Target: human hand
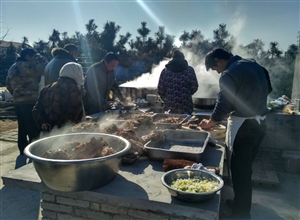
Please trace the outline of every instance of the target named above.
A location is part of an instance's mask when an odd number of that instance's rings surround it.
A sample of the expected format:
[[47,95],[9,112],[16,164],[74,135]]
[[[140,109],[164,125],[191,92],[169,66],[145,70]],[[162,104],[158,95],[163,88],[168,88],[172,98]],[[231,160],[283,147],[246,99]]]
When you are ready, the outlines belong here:
[[122,103],[124,103],[124,105],[128,105],[129,101],[125,98],[124,97]]
[[216,124],[216,123],[209,119],[210,120],[206,119],[204,119],[199,123],[199,127],[200,127],[205,130],[209,129],[210,128]]
[[110,110],[112,107],[112,103],[106,103],[103,105],[103,109],[106,110]]
[[44,131],[48,131],[48,133],[51,129],[51,125],[47,123],[45,123],[41,125],[41,130]]

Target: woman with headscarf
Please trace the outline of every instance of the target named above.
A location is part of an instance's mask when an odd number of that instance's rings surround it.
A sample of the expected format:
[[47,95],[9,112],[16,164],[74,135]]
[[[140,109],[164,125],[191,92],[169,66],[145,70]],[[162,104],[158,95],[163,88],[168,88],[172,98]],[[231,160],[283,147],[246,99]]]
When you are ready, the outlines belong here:
[[55,82],[44,87],[41,91],[38,100],[35,105],[32,111],[38,127],[42,131],[47,130],[51,130],[55,126],[60,128],[68,122],[72,123],[76,123],[80,122],[84,113],[83,105],[82,100],[82,84],[84,79],[82,66],[80,64],[73,62],[69,62],[62,67],[60,71],[58,80]]
[[164,102],[164,111],[167,112],[177,114],[192,114],[193,110],[193,105],[192,96],[198,89],[198,83],[194,69],[190,66],[189,66],[187,61],[186,61],[183,53],[177,49],[172,53],[172,60],[168,62],[165,67],[162,71],[159,79],[158,88],[158,93]]

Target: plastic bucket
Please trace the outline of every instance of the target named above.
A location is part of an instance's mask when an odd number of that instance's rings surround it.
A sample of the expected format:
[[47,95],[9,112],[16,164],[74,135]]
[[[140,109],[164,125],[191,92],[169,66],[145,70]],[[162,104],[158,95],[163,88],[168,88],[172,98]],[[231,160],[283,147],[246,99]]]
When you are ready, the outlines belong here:
[[284,157],[284,167],[286,172],[294,174],[300,173],[300,152],[296,151],[285,151],[282,154],[283,159]]
[[157,95],[155,94],[147,94],[146,96],[146,100],[152,105],[154,105],[156,103],[157,99]]

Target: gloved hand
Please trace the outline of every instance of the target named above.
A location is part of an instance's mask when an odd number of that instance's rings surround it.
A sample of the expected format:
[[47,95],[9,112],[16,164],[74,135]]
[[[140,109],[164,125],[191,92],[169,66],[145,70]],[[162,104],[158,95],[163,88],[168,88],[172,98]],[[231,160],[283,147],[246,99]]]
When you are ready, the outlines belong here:
[[42,124],[41,127],[42,131],[44,131],[49,132],[52,128],[50,124],[46,123]]
[[128,105],[129,101],[125,98],[123,98],[124,99],[120,102],[123,103],[121,104]]
[[111,103],[106,103],[103,105],[103,109],[106,110],[110,110],[111,109],[113,104]]
[[191,166],[186,166],[183,168],[188,169],[202,170],[210,172],[215,173],[215,169],[209,169],[205,168],[201,163],[196,164],[198,163],[195,163]]

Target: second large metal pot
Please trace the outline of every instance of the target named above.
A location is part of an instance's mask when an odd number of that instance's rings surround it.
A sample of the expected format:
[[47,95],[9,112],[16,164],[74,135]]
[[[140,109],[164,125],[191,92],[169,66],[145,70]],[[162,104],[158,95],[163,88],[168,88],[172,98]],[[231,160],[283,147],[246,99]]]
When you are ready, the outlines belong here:
[[193,97],[192,100],[193,98],[193,103],[194,105],[203,106],[214,106],[216,104],[217,98],[203,98]]
[[219,88],[218,84],[199,84],[199,87],[196,93],[192,96],[193,104],[197,106],[204,107],[211,107],[215,105],[216,104]]

